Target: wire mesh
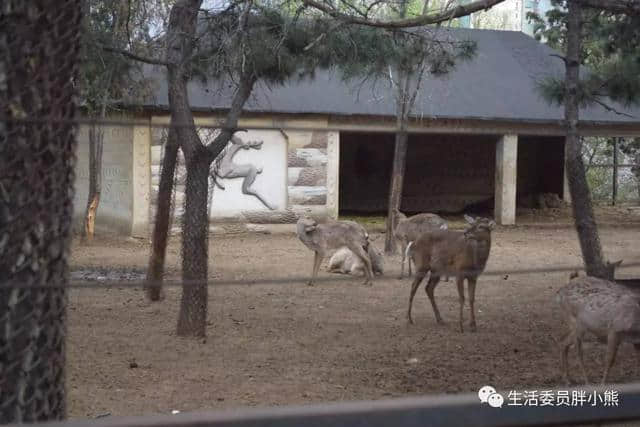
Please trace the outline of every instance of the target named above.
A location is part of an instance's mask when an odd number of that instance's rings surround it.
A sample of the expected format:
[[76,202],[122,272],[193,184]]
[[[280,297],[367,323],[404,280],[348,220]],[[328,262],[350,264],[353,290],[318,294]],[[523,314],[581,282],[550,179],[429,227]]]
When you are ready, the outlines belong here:
[[[68,274],[67,260],[71,223],[75,158],[74,113],[74,80],[76,74],[83,0],[5,0],[0,5],[0,110],[3,118],[0,125],[0,422],[32,422],[65,418],[64,366],[65,362],[65,314],[66,296],[64,287]],[[37,285],[35,288],[16,287],[17,283]],[[33,122],[36,117],[44,120]]]

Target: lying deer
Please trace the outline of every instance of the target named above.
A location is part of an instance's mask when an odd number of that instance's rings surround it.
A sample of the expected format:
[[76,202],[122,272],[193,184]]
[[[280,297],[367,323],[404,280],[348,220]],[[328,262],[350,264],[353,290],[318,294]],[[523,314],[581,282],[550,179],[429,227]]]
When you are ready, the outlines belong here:
[[[365,266],[361,259],[354,254],[351,250],[346,247],[343,247],[333,254],[330,259],[328,268],[330,272],[354,275],[365,275]],[[367,252],[372,263],[372,268],[374,275],[381,275],[384,273],[383,258],[380,252],[371,244],[370,244]]]
[[[568,361],[568,351],[572,345],[576,347],[579,362],[585,383],[589,383],[584,364],[582,345],[584,334],[588,332],[592,333],[599,341],[607,344],[606,358],[602,383],[606,382],[615,359],[620,342],[626,341],[633,344],[640,362],[640,296],[624,286],[611,281],[589,276],[576,278],[573,274],[569,283],[557,292],[556,299],[567,319],[568,330],[561,342],[563,378],[569,384]],[[615,266],[619,262],[608,265]]]
[[476,331],[476,325],[474,309],[475,291],[478,276],[484,271],[489,255],[491,247],[491,231],[495,225],[494,221],[484,218],[471,218],[465,214],[465,219],[471,225],[464,231],[438,230],[423,234],[414,244],[412,250],[412,255],[416,268],[416,277],[412,284],[407,315],[409,322],[413,323],[411,314],[413,298],[420,284],[430,271],[430,276],[425,290],[428,296],[438,323],[443,322],[435,301],[434,294],[435,289],[442,275],[455,276],[458,290],[460,307],[459,316],[459,329],[463,333],[464,280],[467,278],[471,318],[470,327],[472,331]]
[[408,266],[409,276],[411,276],[411,257],[408,255],[412,248],[413,243],[423,234],[434,230],[441,229],[446,230],[448,227],[446,221],[438,215],[430,213],[424,213],[415,215],[408,218],[400,211],[396,209],[396,214],[398,221],[394,231],[394,236],[399,243],[402,255],[400,279],[404,277],[404,272],[405,260],[408,260]]
[[313,285],[317,275],[320,264],[326,255],[331,251],[346,247],[352,251],[363,263],[365,267],[365,285],[371,285],[373,277],[372,264],[368,254],[369,244],[369,236],[365,229],[358,223],[351,221],[335,221],[331,220],[325,223],[319,223],[307,216],[302,216],[297,223],[297,234],[302,243],[310,249],[314,251],[314,262],[312,276],[307,285]]

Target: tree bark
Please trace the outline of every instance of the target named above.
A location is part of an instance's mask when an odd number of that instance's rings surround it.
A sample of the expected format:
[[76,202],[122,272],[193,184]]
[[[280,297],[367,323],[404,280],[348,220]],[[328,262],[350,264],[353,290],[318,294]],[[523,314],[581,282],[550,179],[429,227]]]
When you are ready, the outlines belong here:
[[[207,308],[207,266],[208,218],[206,217],[209,167],[211,160],[203,146],[197,133],[187,91],[188,72],[187,65],[193,51],[198,12],[201,6],[202,0],[179,0],[172,6],[167,35],[167,58],[168,94],[171,117],[170,125],[175,134],[185,157],[187,173],[187,185],[182,234],[182,263],[183,291],[177,328],[178,336],[202,337],[205,333]],[[204,187],[202,187],[202,178],[204,174]]]
[[84,238],[88,241],[92,241],[95,233],[95,222],[101,194],[102,172],[102,159],[104,135],[103,130],[94,124],[89,131],[89,182],[88,201],[85,215],[84,228]]
[[613,157],[612,180],[612,206],[615,206],[617,202],[618,184],[618,138],[614,137],[612,142],[613,148]]
[[566,134],[565,149],[565,157],[567,165],[568,180],[572,203],[573,214],[587,275],[604,278],[608,276],[603,256],[588,185],[582,155],[582,143],[578,133],[579,110],[578,87],[581,47],[582,8],[578,2],[572,0],[568,2],[567,45],[565,87],[566,92],[565,107]]
[[396,253],[396,244],[394,236],[394,232],[397,221],[396,214],[400,207],[401,203],[406,163],[406,158],[408,142],[408,134],[404,123],[402,123],[397,130],[395,136],[395,145],[388,207],[385,242],[385,253],[390,255]]
[[[76,141],[72,122],[75,117],[75,91],[73,82],[76,78],[83,5],[82,0],[60,2],[53,0],[4,0],[0,9],[0,114],[3,118],[0,122],[0,423],[31,423],[65,419],[66,413],[65,373],[66,291],[73,206],[73,191]],[[46,48],[63,45],[64,49]]]
[[182,237],[183,244],[182,251],[182,265],[184,285],[178,322],[177,332],[178,336],[192,336],[201,337],[205,336],[205,331],[207,311],[208,233],[207,203],[209,170],[210,164],[205,147],[201,146],[200,155],[192,155],[187,161],[187,171],[185,201],[185,213],[183,218]]
[[172,195],[174,190],[173,186],[179,146],[176,137],[176,132],[173,127],[169,127],[167,142],[165,146],[157,199],[155,221],[152,239],[152,249],[146,278],[145,287],[149,300],[154,301],[158,301],[163,299],[162,284],[165,264],[169,230],[172,214]]

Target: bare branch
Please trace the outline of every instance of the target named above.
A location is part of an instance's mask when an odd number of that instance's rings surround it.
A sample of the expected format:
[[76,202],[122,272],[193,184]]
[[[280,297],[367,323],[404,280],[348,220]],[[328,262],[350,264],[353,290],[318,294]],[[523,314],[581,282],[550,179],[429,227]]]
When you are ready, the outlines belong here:
[[556,57],[560,59],[566,64],[567,61],[565,57],[561,55],[557,54],[551,54],[548,56],[555,57]]
[[101,45],[100,48],[105,51],[120,54],[131,59],[141,62],[154,65],[160,65],[167,66],[168,62],[154,58],[151,58],[135,54],[127,50],[115,48],[114,47]]
[[606,110],[610,112],[614,113],[618,115],[630,118],[637,118],[637,117],[627,113],[619,111],[616,109],[612,107],[596,97],[589,97],[590,100],[601,106]]
[[466,16],[479,11],[488,9],[506,0],[478,0],[465,5],[460,5],[445,11],[437,13],[424,15],[413,18],[385,21],[387,20],[368,19],[356,16],[352,16],[341,12],[337,9],[331,6],[319,2],[315,0],[303,0],[304,4],[319,10],[334,18],[349,23],[374,27],[389,28],[404,28],[415,27],[445,22],[455,18]]

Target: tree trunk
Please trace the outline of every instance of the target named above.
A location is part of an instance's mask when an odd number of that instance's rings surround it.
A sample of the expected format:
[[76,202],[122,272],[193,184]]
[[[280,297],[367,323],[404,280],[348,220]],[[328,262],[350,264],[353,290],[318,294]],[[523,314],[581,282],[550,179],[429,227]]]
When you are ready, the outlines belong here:
[[[3,118],[0,122],[0,423],[31,423],[65,419],[66,414],[65,381],[66,290],[73,206],[73,190],[76,140],[74,126],[70,123],[75,117],[75,90],[72,82],[76,79],[83,4],[82,0],[60,2],[55,0],[4,0],[0,9],[0,114]],[[64,49],[52,49],[51,46],[64,46]]]
[[612,142],[613,148],[613,153],[612,188],[612,206],[615,206],[617,202],[618,186],[618,141],[619,141],[617,137],[614,137]]
[[[411,108],[411,103],[408,94],[410,87],[411,72],[405,70],[402,64],[398,64],[395,84],[390,70],[390,78],[396,90],[396,128],[395,143],[392,172],[389,195],[385,240],[385,254],[390,255],[396,253],[396,242],[394,236],[394,232],[397,221],[396,214],[400,207],[402,198],[403,184],[405,172],[408,137],[407,129],[408,123],[408,115]],[[401,11],[403,17],[406,10],[406,2],[404,2],[402,11]]]
[[152,239],[152,247],[145,285],[147,296],[151,301],[158,301],[163,299],[162,284],[163,279],[169,230],[172,214],[172,195],[174,190],[173,186],[179,146],[176,139],[176,132],[174,128],[169,127],[167,142],[165,146],[157,199],[155,221]]
[[565,88],[566,92],[565,107],[565,116],[567,131],[565,146],[565,157],[567,164],[568,181],[572,202],[573,215],[587,274],[595,277],[607,278],[607,273],[600,242],[584,166],[581,147],[582,143],[578,132],[579,110],[578,88],[581,44],[582,11],[579,4],[573,0],[568,2],[567,46]]
[[101,194],[102,168],[102,159],[104,135],[104,130],[93,124],[89,130],[89,181],[88,202],[86,210],[83,231],[84,238],[88,241],[93,240],[95,229],[95,222]]
[[190,336],[201,337],[205,336],[205,331],[207,311],[208,231],[207,202],[209,169],[210,165],[205,147],[201,145],[201,150],[188,158],[185,158],[187,166],[185,213],[183,219],[182,239],[183,243],[182,252],[182,267],[184,284],[177,330],[178,336]]
[[390,255],[396,253],[396,244],[394,236],[394,230],[397,223],[396,213],[400,208],[402,196],[404,175],[405,175],[406,158],[408,142],[408,135],[404,122],[395,134],[395,147],[393,161],[393,165],[390,189],[387,218],[385,242],[385,253]]
[[636,153],[634,157],[634,161],[635,165],[632,169],[633,174],[634,173],[636,180],[636,187],[638,195],[638,199],[640,203],[640,153]]
[[208,177],[211,160],[197,133],[187,91],[188,71],[187,66],[193,50],[198,12],[201,6],[202,0],[178,0],[172,8],[168,25],[166,53],[167,61],[168,95],[171,114],[170,124],[185,157],[187,174],[185,209],[182,227],[182,264],[183,290],[177,329],[178,336],[205,336],[207,304],[207,260],[208,228],[207,207]]

